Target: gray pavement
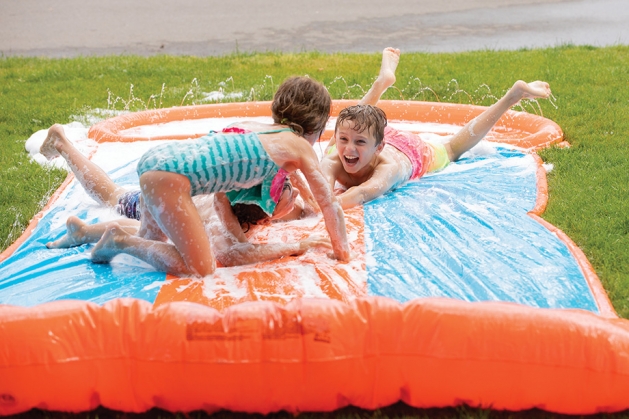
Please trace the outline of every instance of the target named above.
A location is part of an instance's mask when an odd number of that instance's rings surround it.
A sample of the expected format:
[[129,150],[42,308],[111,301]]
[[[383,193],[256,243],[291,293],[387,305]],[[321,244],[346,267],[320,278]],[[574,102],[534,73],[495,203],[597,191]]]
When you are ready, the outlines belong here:
[[0,0],[0,55],[70,57],[82,55],[134,54],[143,55],[166,54],[203,56],[258,51],[300,52],[305,51],[338,52],[377,52],[388,46],[394,46],[406,51],[447,52],[484,49],[498,50],[555,46],[565,44],[603,46],[629,43],[629,0],[274,0],[54,0]]

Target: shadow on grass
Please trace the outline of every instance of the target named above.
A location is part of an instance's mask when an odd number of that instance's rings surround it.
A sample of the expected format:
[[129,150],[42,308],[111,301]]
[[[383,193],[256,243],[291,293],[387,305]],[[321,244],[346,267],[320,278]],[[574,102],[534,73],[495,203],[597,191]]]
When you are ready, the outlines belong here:
[[101,407],[91,411],[76,413],[49,411],[35,409],[15,415],[4,417],[8,419],[229,419],[293,419],[297,416],[303,419],[315,418],[348,419],[424,418],[429,419],[524,419],[563,418],[611,418],[616,419],[629,418],[629,411],[620,412],[612,414],[602,413],[594,415],[580,415],[576,416],[557,414],[535,409],[516,412],[474,408],[464,405],[457,407],[421,409],[411,407],[401,402],[384,408],[375,410],[365,410],[351,406],[331,412],[307,412],[296,415],[283,411],[266,415],[226,411],[221,411],[210,414],[202,411],[196,411],[185,413],[178,412],[174,413],[159,409],[154,409],[141,413],[129,413],[112,410]]

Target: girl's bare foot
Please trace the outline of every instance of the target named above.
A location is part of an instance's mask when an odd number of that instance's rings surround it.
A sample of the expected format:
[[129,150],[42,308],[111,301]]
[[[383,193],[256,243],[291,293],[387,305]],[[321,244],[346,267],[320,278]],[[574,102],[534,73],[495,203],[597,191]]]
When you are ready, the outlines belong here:
[[64,142],[68,142],[69,141],[65,135],[64,129],[60,124],[55,124],[48,130],[48,134],[46,138],[40,148],[40,153],[49,160],[60,155],[60,149]]
[[379,75],[377,80],[381,83],[387,88],[391,86],[395,83],[396,79],[395,73],[399,62],[400,56],[400,50],[392,47],[388,47],[383,50],[381,67]]
[[66,222],[67,232],[65,236],[56,241],[47,243],[46,247],[50,249],[67,248],[81,245],[89,242],[85,230],[86,224],[76,216],[70,216]]
[[121,252],[121,245],[129,235],[129,234],[122,229],[120,225],[114,222],[108,225],[103,235],[92,251],[91,260],[95,263],[109,263],[113,257]]
[[551,90],[549,84],[546,82],[540,81],[536,81],[529,83],[519,80],[514,85],[511,90],[518,92],[519,99],[527,99],[548,98],[551,94]]

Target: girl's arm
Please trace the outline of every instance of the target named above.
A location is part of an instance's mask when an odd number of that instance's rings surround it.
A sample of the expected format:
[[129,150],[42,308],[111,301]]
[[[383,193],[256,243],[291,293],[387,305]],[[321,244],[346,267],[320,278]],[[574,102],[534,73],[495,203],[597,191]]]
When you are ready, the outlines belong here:
[[337,181],[340,181],[337,176],[344,170],[335,148],[333,152],[324,156],[323,157],[320,163],[320,168],[330,188],[330,189],[334,190]]
[[342,207],[334,196],[332,191],[319,167],[316,155],[311,148],[298,154],[300,158],[298,165],[304,175],[317,202],[321,210],[332,245],[335,257],[339,260],[345,262],[349,261],[350,255],[344,216]]
[[315,213],[320,212],[317,202],[312,193],[308,185],[297,171],[290,173],[289,178],[293,187],[299,189],[300,195],[307,206]]
[[234,236],[239,243],[248,243],[248,240],[231,208],[231,204],[225,193],[214,193],[214,210],[222,224],[227,230],[230,233]]

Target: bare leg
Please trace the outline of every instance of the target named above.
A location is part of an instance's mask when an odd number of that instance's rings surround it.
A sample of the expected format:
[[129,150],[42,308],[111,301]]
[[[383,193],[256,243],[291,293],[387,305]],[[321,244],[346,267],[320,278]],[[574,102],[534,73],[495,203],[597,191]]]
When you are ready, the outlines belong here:
[[140,259],[153,266],[158,270],[168,272],[173,274],[188,275],[192,274],[174,245],[161,242],[152,241],[131,234],[117,223],[113,222],[108,224],[103,235],[94,248],[92,252],[92,261],[95,263],[109,263],[114,256],[118,254],[125,253]]
[[[109,263],[114,256],[124,253],[139,258],[159,270],[179,275],[193,275],[174,245],[166,243],[148,240],[134,235],[116,222],[112,222],[107,225],[101,238],[92,251],[92,261],[96,263]],[[313,236],[300,242],[292,243],[252,244],[248,242],[243,243],[236,240],[230,241],[223,238],[216,243],[217,250],[216,257],[226,266],[235,266],[275,259],[291,255],[300,255],[313,248],[320,247],[327,249],[332,248],[328,238],[317,236]]]
[[[89,225],[84,222],[75,216],[70,216],[66,222],[67,232],[65,236],[56,241],[47,243],[46,247],[51,249],[62,248],[67,248],[89,243],[95,243],[99,241],[109,223],[100,223]],[[139,226],[138,220],[122,219],[118,223],[127,232],[134,235]]]
[[476,145],[493,127],[504,114],[522,99],[547,98],[552,94],[548,83],[540,81],[528,83],[520,80],[516,82],[510,90],[499,100],[480,115],[467,124],[445,144],[450,160],[455,161],[459,159],[461,155]]
[[141,221],[140,227],[137,234],[138,236],[148,240],[152,240],[166,242],[168,238],[161,229],[157,223],[144,203],[144,199],[140,197]]
[[78,151],[66,136],[62,126],[56,123],[49,129],[47,137],[39,150],[46,158],[51,159],[60,155],[65,159],[77,179],[92,198],[103,205],[115,206],[120,195],[125,192],[124,188],[117,186],[103,170]]
[[[369,105],[376,106],[377,103],[386,90],[394,84],[396,80],[395,74],[400,56],[400,51],[401,50],[389,47],[383,50],[381,67],[379,75],[369,90],[361,100],[358,105]],[[326,147],[325,154],[328,154],[329,150],[336,144],[336,138],[334,135]],[[317,208],[316,206],[311,208]]]
[[375,106],[384,92],[395,83],[396,79],[395,74],[396,69],[399,62],[400,54],[400,50],[390,47],[383,50],[381,67],[380,72],[376,80],[373,84],[370,89],[361,100],[358,104],[371,105]]
[[191,273],[195,275],[205,276],[214,272],[216,268],[216,264],[209,240],[202,221],[190,195],[191,191],[190,181],[184,175],[160,171],[150,171],[143,174],[139,179],[145,206],[152,217],[147,217],[143,213],[143,223],[155,223],[173,243]]

